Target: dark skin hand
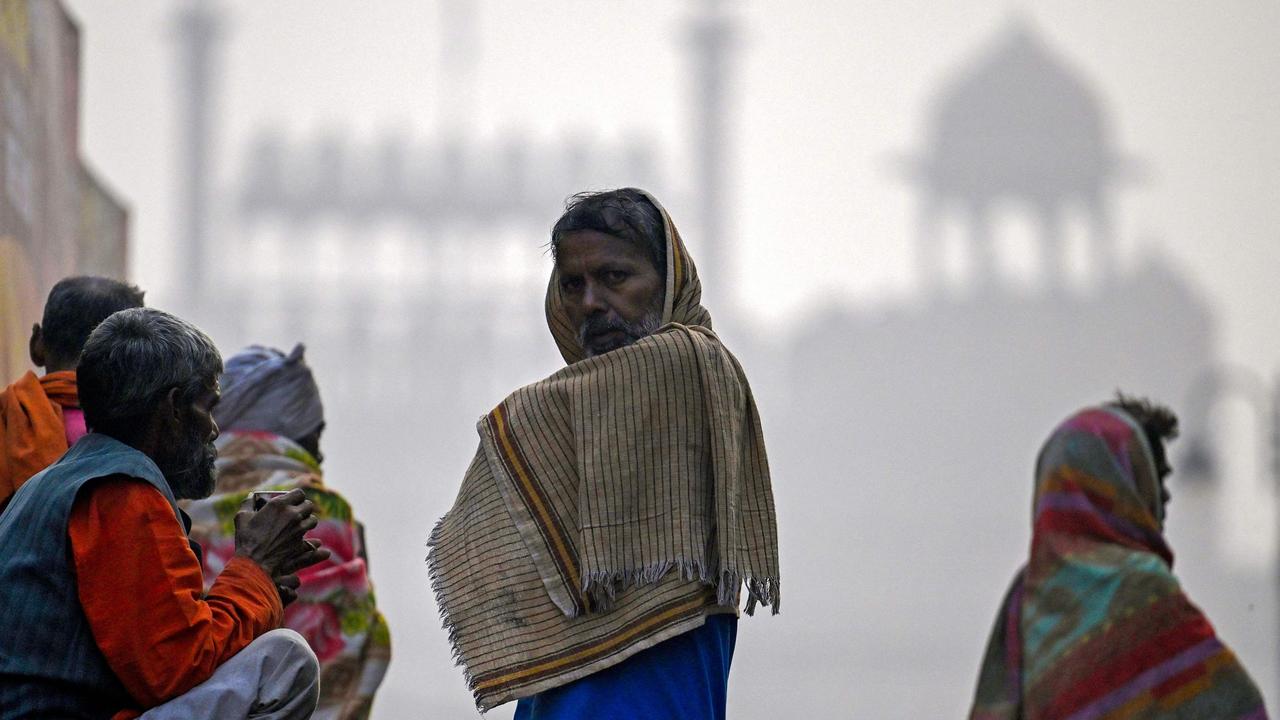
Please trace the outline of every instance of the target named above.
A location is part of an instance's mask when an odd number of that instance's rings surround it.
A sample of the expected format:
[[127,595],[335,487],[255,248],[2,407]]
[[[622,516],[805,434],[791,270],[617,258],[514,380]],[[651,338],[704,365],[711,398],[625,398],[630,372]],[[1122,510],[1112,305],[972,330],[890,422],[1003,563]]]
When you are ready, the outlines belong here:
[[316,540],[305,539],[304,535],[318,524],[313,503],[307,499],[301,489],[294,489],[284,495],[272,499],[256,512],[246,507],[235,515],[235,537],[236,553],[253,561],[263,568],[276,584],[283,604],[287,605],[296,599],[299,582],[296,571],[327,559],[331,553]]

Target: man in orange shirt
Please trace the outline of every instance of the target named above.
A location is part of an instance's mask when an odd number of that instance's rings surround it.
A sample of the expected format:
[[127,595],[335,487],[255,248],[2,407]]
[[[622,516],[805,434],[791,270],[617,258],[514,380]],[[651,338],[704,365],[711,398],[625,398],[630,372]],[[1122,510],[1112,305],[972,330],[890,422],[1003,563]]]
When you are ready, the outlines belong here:
[[316,525],[314,508],[299,489],[272,500],[256,511],[244,509],[234,517],[236,552],[209,591],[204,593],[198,547],[188,541],[189,520],[176,504],[178,499],[206,497],[214,488],[214,442],[219,432],[210,410],[217,402],[221,358],[211,340],[192,325],[158,310],[139,308],[116,312],[92,331],[77,366],[80,402],[90,432],[53,464],[20,487],[0,522],[0,684],[0,720],[53,717],[167,720],[171,718],[309,718],[318,697],[318,661],[299,634],[280,628],[284,604],[294,600],[298,570],[328,558],[328,551],[303,536]]
[[29,372],[0,392],[0,438],[4,439],[0,453],[0,511],[17,488],[33,475],[54,462],[85,433],[85,424],[78,402],[75,370],[82,347],[94,328],[115,311],[143,306],[143,292],[136,287],[107,278],[86,276],[65,278],[54,285],[45,304],[42,321],[33,326],[29,351],[33,365],[46,368],[43,377]]

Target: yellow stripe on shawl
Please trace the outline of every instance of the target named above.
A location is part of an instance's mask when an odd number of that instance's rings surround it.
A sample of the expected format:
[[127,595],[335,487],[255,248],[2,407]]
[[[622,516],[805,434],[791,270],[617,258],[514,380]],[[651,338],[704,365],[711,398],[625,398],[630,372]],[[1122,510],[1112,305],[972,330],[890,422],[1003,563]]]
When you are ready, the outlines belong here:
[[575,653],[557,658],[531,667],[477,683],[474,690],[480,692],[488,688],[501,685],[524,678],[538,675],[572,663],[578,662],[587,657],[611,650],[639,635],[667,621],[705,606],[707,601],[704,595],[646,618],[631,626],[627,630],[600,643],[583,649]]
[[1213,683],[1213,675],[1220,669],[1228,667],[1233,663],[1238,662],[1233,653],[1228,647],[1222,647],[1218,653],[1203,662],[1203,674],[1172,693],[1160,699],[1159,704],[1160,709],[1168,711],[1186,702],[1197,695],[1210,689]]
[[1160,532],[1160,528],[1151,514],[1140,506],[1122,500],[1116,487],[1102,479],[1096,477],[1078,469],[1064,466],[1054,470],[1043,480],[1041,493],[1065,491],[1069,483],[1073,483],[1098,496],[1104,497],[1113,502],[1113,506],[1107,511],[1152,532]]
[[575,594],[581,594],[581,583],[576,561],[570,552],[564,539],[557,530],[540,492],[532,480],[528,470],[521,461],[512,438],[505,418],[503,405],[499,405],[492,412],[495,422],[498,438],[509,465],[514,471],[531,501],[546,534],[550,537],[554,549],[560,557],[562,566],[567,569]]

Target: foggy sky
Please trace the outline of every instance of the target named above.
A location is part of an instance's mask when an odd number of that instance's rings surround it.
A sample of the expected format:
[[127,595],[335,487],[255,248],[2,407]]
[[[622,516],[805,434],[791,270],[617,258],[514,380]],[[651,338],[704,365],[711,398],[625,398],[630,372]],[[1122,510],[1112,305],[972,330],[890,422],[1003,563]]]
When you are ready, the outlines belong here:
[[[920,147],[927,104],[948,76],[1011,18],[1025,18],[1089,77],[1110,109],[1118,148],[1144,160],[1153,171],[1141,184],[1118,191],[1121,247],[1127,258],[1161,247],[1194,273],[1224,320],[1224,358],[1273,373],[1280,357],[1280,337],[1270,328],[1280,266],[1280,123],[1280,6],[1269,2],[969,3],[795,3],[760,1],[727,4],[741,20],[731,197],[743,303],[781,324],[833,296],[865,304],[895,303],[914,296],[911,269],[914,191],[897,177],[896,160]],[[223,174],[238,165],[248,134],[266,124],[308,133],[341,128],[366,137],[391,126],[424,137],[470,106],[466,124],[474,134],[519,128],[549,139],[584,129],[599,136],[639,131],[662,146],[667,174],[678,178],[689,169],[681,21],[692,10],[685,3],[567,0],[551,3],[494,2],[478,4],[475,80],[449,83],[442,78],[440,13],[435,2],[229,2],[222,109],[226,125],[218,145]],[[173,221],[176,130],[170,1],[136,0],[125,13],[111,0],[73,0],[67,3],[84,28],[83,144],[89,159],[129,201],[134,213],[134,275],[161,302],[174,281],[167,273]]]

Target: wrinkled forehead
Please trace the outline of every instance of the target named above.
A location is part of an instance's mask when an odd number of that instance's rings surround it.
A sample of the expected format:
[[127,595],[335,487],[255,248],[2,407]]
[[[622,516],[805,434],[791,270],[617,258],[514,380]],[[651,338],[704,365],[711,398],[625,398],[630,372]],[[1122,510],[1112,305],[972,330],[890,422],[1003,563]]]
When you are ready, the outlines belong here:
[[644,241],[592,230],[573,230],[563,234],[557,241],[554,266],[556,272],[577,274],[613,264],[634,265],[654,264],[651,254]]

